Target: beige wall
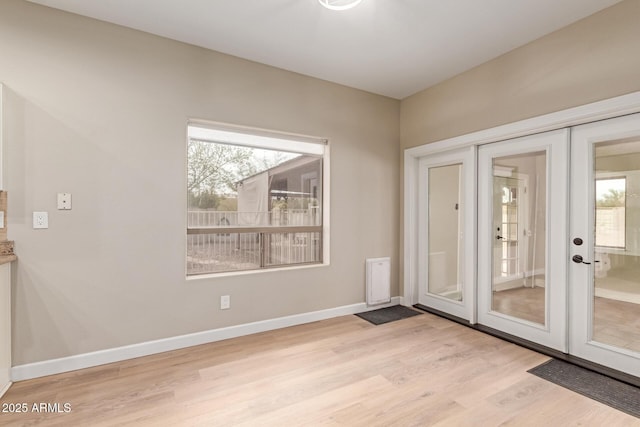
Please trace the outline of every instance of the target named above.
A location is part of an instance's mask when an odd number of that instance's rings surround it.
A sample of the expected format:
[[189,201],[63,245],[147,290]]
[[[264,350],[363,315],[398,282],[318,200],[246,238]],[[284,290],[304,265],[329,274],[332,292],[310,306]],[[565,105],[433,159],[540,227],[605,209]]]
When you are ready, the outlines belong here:
[[[5,186],[10,195],[9,232],[20,258],[14,276],[14,364],[22,364],[194,332],[345,305],[364,301],[364,258],[392,256],[392,295],[398,295],[400,158],[403,149],[639,90],[640,0],[628,0],[400,102],[105,23],[71,15],[18,0],[3,0],[0,4],[0,80],[5,86]],[[187,118],[200,118],[325,137],[331,140],[332,217],[331,267],[188,281],[184,280],[185,224],[185,127]],[[31,230],[31,212],[45,209],[50,215],[49,230]],[[74,209],[68,213],[54,209],[57,192],[72,192]],[[219,295],[231,294],[232,310],[218,311]]]
[[[392,256],[392,295],[398,295],[399,173],[399,101],[389,99],[112,25],[41,7],[19,0],[0,1],[0,81],[5,84],[5,186],[10,196],[9,238],[16,241],[17,261],[14,288],[14,364],[18,365],[216,328],[358,303],[365,301],[364,260],[368,257]],[[199,118],[325,137],[331,141],[331,266],[325,267],[186,281],[185,276],[185,229],[186,217],[185,136],[187,118]],[[49,211],[49,230],[31,229],[32,211]],[[56,211],[56,193],[73,193],[73,211]],[[231,310],[219,311],[219,295],[231,294]]]
[[[401,104],[401,150],[573,107],[633,92],[640,91],[640,0],[626,0],[618,4],[593,15],[403,100]],[[401,244],[400,259],[404,256]],[[404,280],[401,270],[400,281]]]
[[401,143],[403,149],[456,136],[640,90],[640,0],[627,0],[517,49],[435,86],[405,99],[401,102]]

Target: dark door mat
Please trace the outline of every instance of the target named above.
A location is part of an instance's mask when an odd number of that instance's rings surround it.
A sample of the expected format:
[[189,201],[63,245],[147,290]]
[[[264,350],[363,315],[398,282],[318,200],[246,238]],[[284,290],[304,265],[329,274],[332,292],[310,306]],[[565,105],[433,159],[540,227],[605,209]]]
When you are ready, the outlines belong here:
[[581,367],[556,359],[551,360],[527,371],[532,374],[607,405],[636,417],[640,418],[640,388],[625,383]]
[[397,306],[388,307],[356,314],[356,316],[368,321],[374,325],[378,325],[402,319],[422,314],[422,313],[401,305],[395,305]]

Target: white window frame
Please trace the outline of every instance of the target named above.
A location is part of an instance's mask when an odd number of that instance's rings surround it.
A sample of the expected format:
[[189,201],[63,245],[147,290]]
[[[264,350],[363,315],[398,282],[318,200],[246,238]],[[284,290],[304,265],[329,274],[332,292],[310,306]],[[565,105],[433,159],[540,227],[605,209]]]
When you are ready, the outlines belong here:
[[[271,271],[310,268],[330,265],[330,147],[327,139],[318,137],[231,124],[198,119],[191,119],[187,121],[186,131],[187,129],[186,142],[191,138],[223,144],[285,151],[290,152],[315,155],[322,158],[322,240],[321,244],[322,256],[322,261],[317,263],[281,265],[274,267],[232,271],[214,272],[199,274],[188,274],[186,259],[186,253],[187,233],[185,233],[185,275],[188,280],[215,277],[252,274]],[[185,184],[185,209],[184,230],[188,232],[189,227],[187,214],[188,206],[188,195]],[[185,167],[184,176],[187,177],[188,165],[188,157],[185,157]]]

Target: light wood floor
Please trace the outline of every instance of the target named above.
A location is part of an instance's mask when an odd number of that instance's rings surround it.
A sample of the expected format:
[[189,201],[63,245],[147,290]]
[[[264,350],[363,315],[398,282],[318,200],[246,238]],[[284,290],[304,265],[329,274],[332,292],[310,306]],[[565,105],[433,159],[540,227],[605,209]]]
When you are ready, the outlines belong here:
[[520,287],[512,289],[506,290],[493,293],[492,309],[495,311],[535,323],[541,324],[545,324],[545,288],[539,287]]
[[347,316],[88,369],[14,384],[1,403],[71,403],[71,413],[52,413],[0,414],[0,426],[106,426],[129,425],[156,426],[327,426],[558,426],[571,425],[594,426],[639,426],[640,420],[529,374],[527,370],[547,360],[545,356],[429,314],[424,314],[376,327],[355,316]]
[[[631,303],[608,298],[596,297],[594,303],[593,339],[599,342],[635,351],[640,353],[640,304]],[[545,299],[544,288],[537,287],[533,288],[526,288],[522,287],[493,293],[493,306],[495,311],[539,324],[544,324],[545,309],[544,304]]]
[[607,298],[596,297],[594,303],[594,324],[593,339],[596,341],[635,351],[640,353],[640,304],[631,303]]

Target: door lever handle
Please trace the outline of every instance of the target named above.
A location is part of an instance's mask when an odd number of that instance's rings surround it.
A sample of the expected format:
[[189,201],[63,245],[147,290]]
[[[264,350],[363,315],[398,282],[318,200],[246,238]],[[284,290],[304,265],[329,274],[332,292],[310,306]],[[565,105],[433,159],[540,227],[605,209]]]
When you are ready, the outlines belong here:
[[[572,257],[572,261],[576,263],[580,264],[580,263],[589,265],[592,263],[584,261],[582,256],[580,255],[575,255]],[[600,261],[594,261],[596,263]]]
[[582,256],[580,255],[575,255],[572,257],[572,261],[579,264],[581,263],[584,264],[591,264],[590,262],[586,262],[584,261]]
[[499,240],[505,240],[505,238],[499,235],[496,235],[496,239]]

